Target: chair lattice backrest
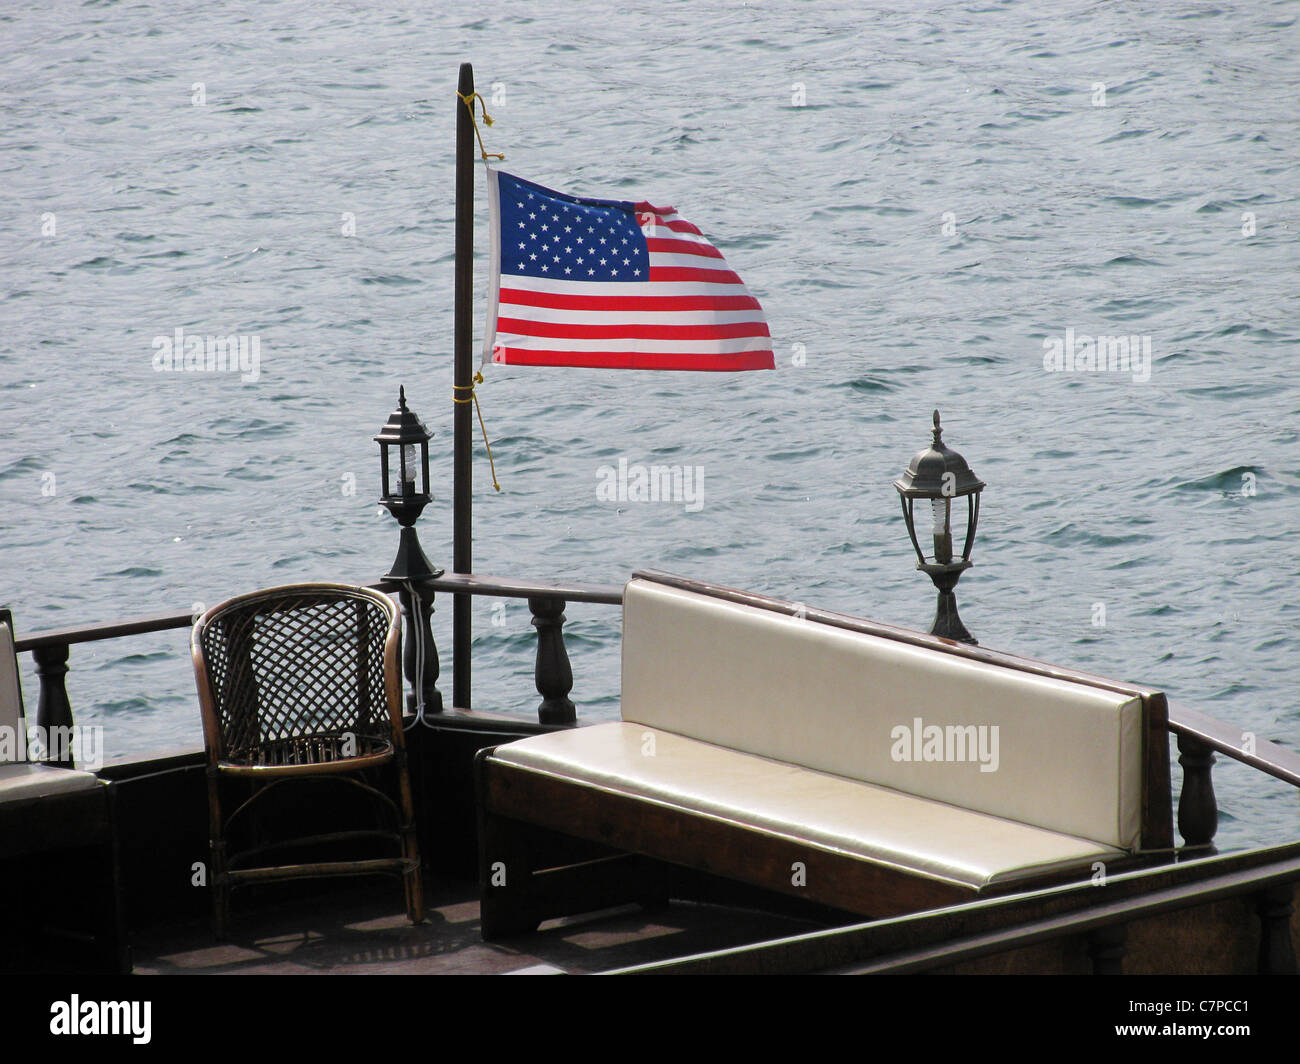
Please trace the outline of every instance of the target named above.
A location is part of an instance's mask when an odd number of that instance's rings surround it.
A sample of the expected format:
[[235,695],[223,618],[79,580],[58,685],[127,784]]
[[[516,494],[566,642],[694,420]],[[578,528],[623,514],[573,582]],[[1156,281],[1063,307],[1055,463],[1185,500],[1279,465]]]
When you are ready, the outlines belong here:
[[193,639],[206,676],[212,720],[204,723],[210,750],[219,761],[241,765],[290,765],[322,763],[369,752],[392,744],[394,721],[400,726],[399,708],[391,702],[385,660],[397,638],[398,613],[390,598],[368,589],[328,585],[298,585],[240,596],[213,608],[197,622]]

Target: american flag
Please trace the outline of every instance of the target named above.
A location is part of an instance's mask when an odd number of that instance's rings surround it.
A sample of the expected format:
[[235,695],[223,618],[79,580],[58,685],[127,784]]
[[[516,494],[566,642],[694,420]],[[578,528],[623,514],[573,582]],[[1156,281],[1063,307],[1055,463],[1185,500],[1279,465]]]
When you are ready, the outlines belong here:
[[668,207],[570,196],[499,171],[490,171],[491,241],[491,286],[483,357],[505,364],[637,369],[726,371],[774,369],[774,353],[761,305],[699,229]]

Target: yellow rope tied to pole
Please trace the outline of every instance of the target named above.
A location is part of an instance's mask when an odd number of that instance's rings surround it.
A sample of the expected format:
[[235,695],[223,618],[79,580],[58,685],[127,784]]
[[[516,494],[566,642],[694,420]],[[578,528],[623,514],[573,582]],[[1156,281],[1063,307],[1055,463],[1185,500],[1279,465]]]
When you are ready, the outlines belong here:
[[453,397],[454,404],[474,402],[489,461],[492,475],[493,487],[498,492],[502,491],[495,472],[494,459],[488,439],[479,401],[474,384],[485,383],[481,372],[476,372],[471,385],[465,386],[453,385],[454,392],[468,390],[470,394],[468,398]]
[[505,157],[503,153],[487,153],[478,124],[473,101],[478,98],[483,107],[484,122],[490,127],[495,123],[486,110],[486,106],[482,96],[477,91],[467,95],[457,92],[458,97],[465,103],[468,108],[480,148],[481,155],[484,162],[493,158],[504,161]]

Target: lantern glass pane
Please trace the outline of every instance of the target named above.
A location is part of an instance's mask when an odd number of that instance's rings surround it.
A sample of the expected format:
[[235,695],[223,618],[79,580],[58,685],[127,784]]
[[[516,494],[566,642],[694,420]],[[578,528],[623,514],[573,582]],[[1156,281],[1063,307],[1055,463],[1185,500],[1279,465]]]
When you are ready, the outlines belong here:
[[968,559],[973,547],[973,539],[977,526],[979,510],[979,493],[976,492],[967,497],[966,506],[962,507],[961,511],[965,518],[965,529],[962,537],[964,541],[962,556]]
[[387,498],[391,497],[391,492],[389,462],[389,448],[387,444],[381,442],[380,446],[381,462],[381,493],[383,498]]
[[[915,526],[914,499],[908,496],[900,495],[901,504],[906,528],[919,562],[923,562],[926,560],[924,551],[917,536]],[[924,531],[921,536],[924,537]]]
[[957,497],[949,500],[950,504],[949,529],[953,543],[961,543],[969,523],[968,517],[969,497]]

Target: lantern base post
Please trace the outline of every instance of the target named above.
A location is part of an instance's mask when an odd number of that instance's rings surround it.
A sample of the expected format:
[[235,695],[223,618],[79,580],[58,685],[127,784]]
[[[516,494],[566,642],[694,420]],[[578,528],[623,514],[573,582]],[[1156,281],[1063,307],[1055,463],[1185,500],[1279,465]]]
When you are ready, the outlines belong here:
[[936,612],[929,634],[977,646],[978,642],[965,627],[959,616],[955,596],[952,590],[945,591],[939,590]]
[[406,636],[403,649],[404,672],[410,685],[406,700],[408,712],[440,713],[443,709],[442,696],[435,685],[440,671],[439,660],[430,625],[434,593],[430,582],[443,575],[444,570],[432,566],[423,551],[413,524],[405,524],[401,527],[399,548],[396,558],[385,579],[399,581],[403,584],[399,594],[406,621]]
[[443,713],[443,696],[436,686],[440,671],[439,654],[431,631],[434,593],[432,587],[423,582],[406,582],[399,595],[406,622],[406,635],[403,648],[403,668],[409,687],[406,697],[407,712],[415,716]]
[[444,570],[435,568],[426,557],[419,542],[415,528],[411,525],[404,525],[401,529],[398,553],[390,570],[385,576],[386,579],[418,582],[435,579],[443,575]]
[[954,590],[963,572],[973,564],[964,558],[955,562],[943,563],[920,563],[917,567],[928,574],[938,591],[936,612],[929,634],[977,646],[978,642],[965,627],[958,613]]

